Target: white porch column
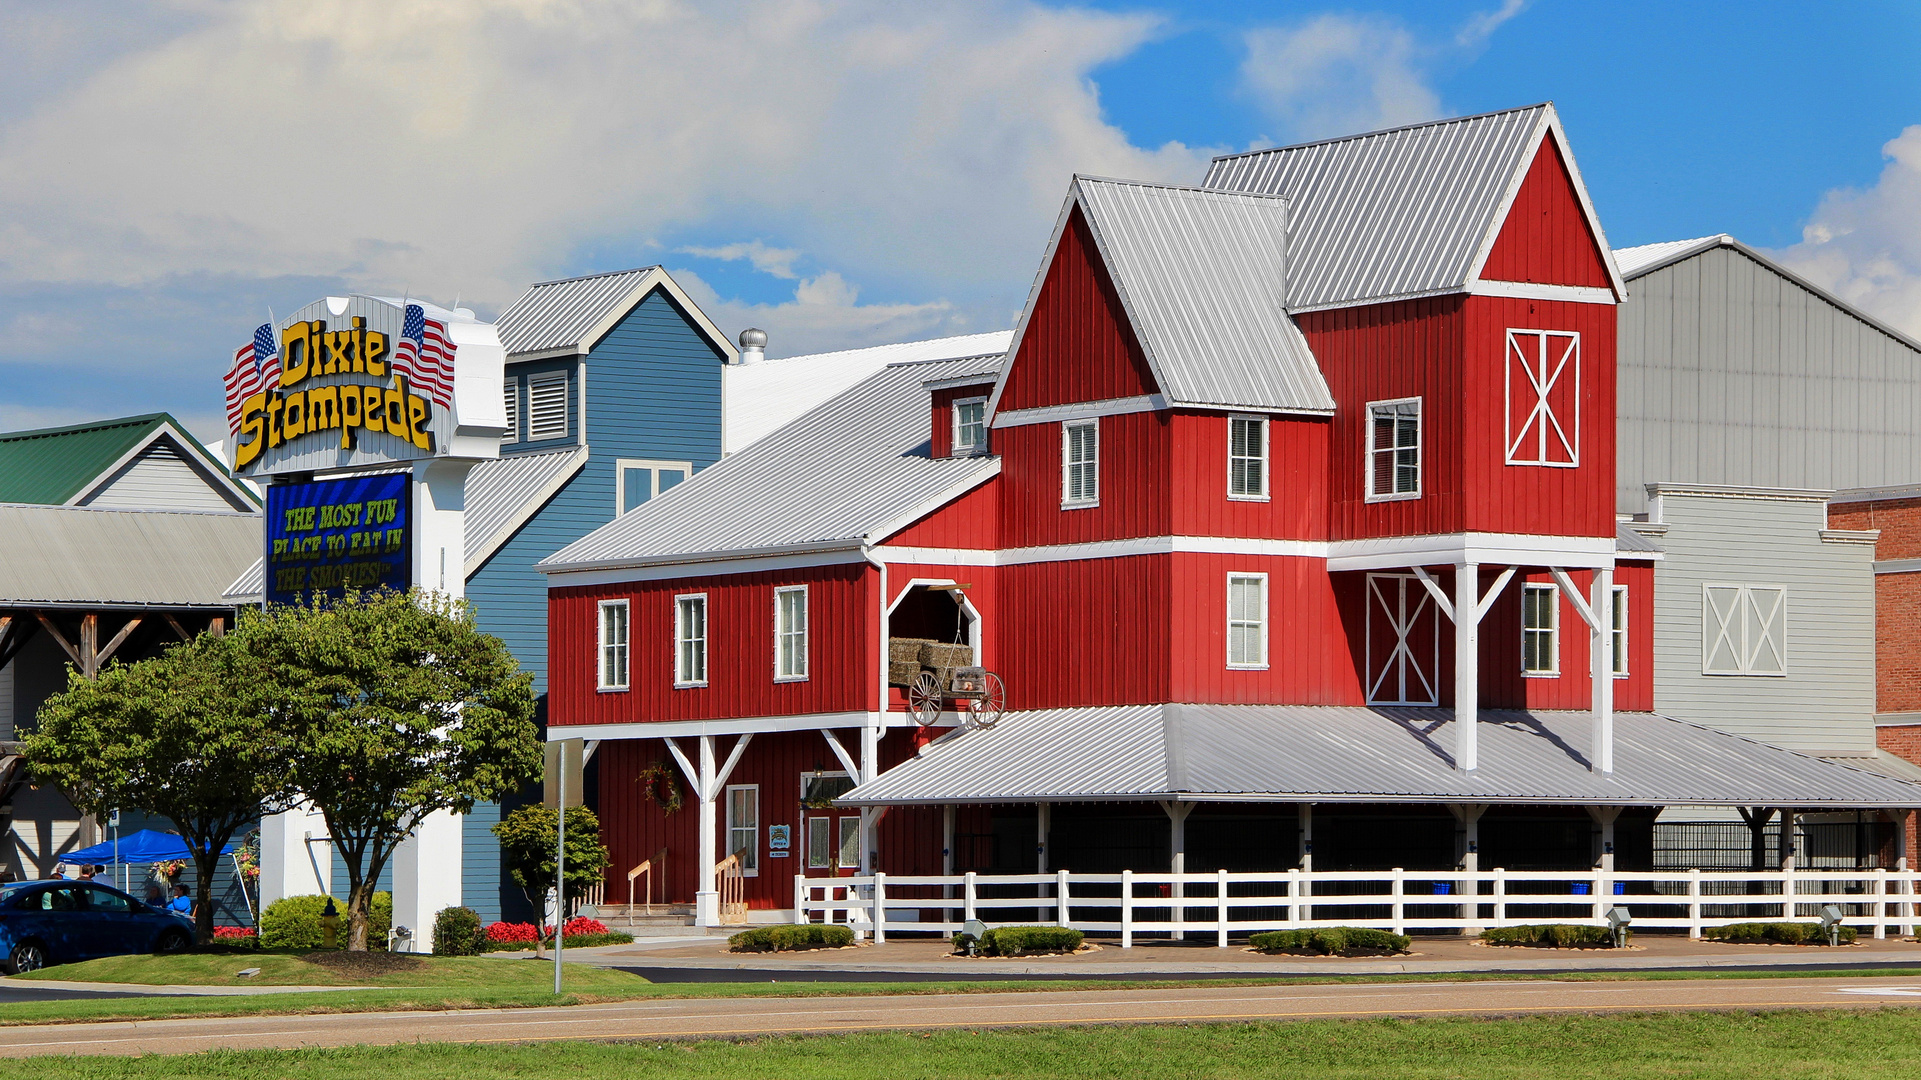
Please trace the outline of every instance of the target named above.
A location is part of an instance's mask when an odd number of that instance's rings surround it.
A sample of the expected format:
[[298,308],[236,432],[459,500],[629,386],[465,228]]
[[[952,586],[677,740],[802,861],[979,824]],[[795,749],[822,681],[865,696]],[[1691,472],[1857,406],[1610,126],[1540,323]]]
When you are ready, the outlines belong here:
[[448,811],[439,811],[425,818],[413,833],[397,846],[393,855],[393,926],[411,929],[412,938],[393,942],[396,952],[431,953],[434,920],[441,909],[462,905],[463,817]]
[[264,817],[261,822],[260,874],[258,888],[262,907],[288,896],[321,894],[331,895],[333,849],[324,815],[310,803],[304,803],[290,811]]
[[[1194,808],[1195,804],[1181,801],[1168,801],[1160,804],[1170,820],[1170,872],[1176,875],[1186,874],[1185,855],[1185,821]],[[1177,876],[1170,891],[1172,899],[1172,920],[1177,927],[1171,934],[1171,940],[1182,940],[1185,934],[1179,927],[1184,920],[1184,882]]]
[[697,880],[701,887],[696,891],[695,922],[697,926],[708,927],[719,924],[717,883],[714,868],[718,861],[717,844],[715,761],[712,735],[698,736],[697,763],[698,774],[697,793],[700,799],[698,814]]
[[[876,827],[880,817],[870,808],[862,808],[859,819],[860,871],[861,875],[871,875],[878,866]],[[882,731],[876,724],[865,724],[861,731],[861,747],[857,782],[864,785],[878,776],[878,744]]]
[[1614,688],[1613,665],[1613,581],[1611,568],[1600,568],[1594,572],[1590,605],[1597,622],[1591,631],[1590,670],[1591,677],[1592,745],[1593,759],[1602,773],[1612,773],[1614,740],[1613,709]]
[[[1469,873],[1479,873],[1478,853],[1479,821],[1488,808],[1488,804],[1474,803],[1470,804],[1450,804],[1449,808],[1462,826],[1459,859],[1461,869]],[[1478,882],[1464,882],[1461,890],[1462,898],[1459,917],[1465,920],[1478,920]],[[1479,933],[1479,928],[1471,926],[1463,929],[1465,934]]]
[[1594,889],[1591,918],[1603,918],[1607,908],[1613,905],[1613,874],[1615,867],[1615,850],[1616,823],[1624,808],[1617,806],[1589,806],[1586,810],[1598,826],[1598,840],[1595,846],[1594,866],[1601,873]]
[[1299,867],[1304,871],[1313,871],[1313,837],[1314,803],[1300,803],[1297,808],[1299,841],[1298,859]]
[[1781,808],[1782,838],[1780,852],[1780,864],[1783,876],[1783,902],[1781,919],[1792,920],[1797,916],[1794,884],[1792,876],[1797,864],[1796,853],[1796,812],[1791,808]]
[[1456,727],[1455,738],[1456,767],[1463,771],[1472,771],[1478,768],[1478,619],[1480,600],[1478,581],[1479,565],[1474,563],[1456,564],[1453,607],[1455,635],[1455,657],[1454,698]]

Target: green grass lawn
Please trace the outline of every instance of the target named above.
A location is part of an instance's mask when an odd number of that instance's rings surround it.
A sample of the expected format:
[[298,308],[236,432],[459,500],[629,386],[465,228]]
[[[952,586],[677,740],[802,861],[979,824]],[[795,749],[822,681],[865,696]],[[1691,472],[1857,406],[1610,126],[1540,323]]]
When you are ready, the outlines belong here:
[[1713,1013],[1488,1020],[1353,1021],[1105,1027],[771,1038],[739,1041],[503,1046],[414,1045],[302,1051],[220,1052],[174,1057],[36,1059],[30,1068],[70,1078],[150,1078],[188,1076],[213,1080],[360,1080],[373,1075],[388,1080],[522,1080],[533,1077],[592,1076],[599,1080],[684,1077],[747,1080],[1007,1078],[1286,1078],[1290,1080],[1441,1080],[1446,1077],[1479,1080],[1766,1080],[1780,1076],[1816,1080],[1908,1080],[1921,1074],[1921,1010],[1890,1009],[1860,1012]]

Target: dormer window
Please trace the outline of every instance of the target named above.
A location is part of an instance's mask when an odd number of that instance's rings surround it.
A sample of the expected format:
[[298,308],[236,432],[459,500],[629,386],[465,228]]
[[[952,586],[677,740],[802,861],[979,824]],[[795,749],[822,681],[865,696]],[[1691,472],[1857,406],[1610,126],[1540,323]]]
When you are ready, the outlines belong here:
[[985,420],[986,397],[957,399],[953,404],[953,429],[952,446],[954,456],[960,456],[985,452],[987,443],[987,432]]

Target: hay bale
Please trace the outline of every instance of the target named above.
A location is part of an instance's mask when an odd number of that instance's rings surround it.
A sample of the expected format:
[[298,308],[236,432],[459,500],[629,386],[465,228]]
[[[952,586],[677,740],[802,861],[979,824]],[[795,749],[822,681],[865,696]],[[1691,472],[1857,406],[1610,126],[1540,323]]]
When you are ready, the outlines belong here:
[[889,681],[890,685],[907,686],[915,682],[923,669],[917,661],[913,660],[901,661],[895,660],[889,662]]
[[889,662],[912,662],[918,665],[921,661],[921,650],[924,646],[939,644],[932,639],[901,637],[889,638]]
[[918,661],[924,666],[945,669],[951,669],[973,665],[974,661],[972,646],[961,644],[945,644],[929,641],[920,646]]

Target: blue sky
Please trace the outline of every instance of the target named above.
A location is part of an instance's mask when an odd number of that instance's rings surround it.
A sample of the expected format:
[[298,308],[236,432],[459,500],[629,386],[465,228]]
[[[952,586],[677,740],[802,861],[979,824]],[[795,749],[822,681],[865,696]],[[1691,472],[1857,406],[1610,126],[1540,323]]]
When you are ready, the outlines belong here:
[[1913,4],[1600,4],[1552,0],[1357,4],[1095,3],[1070,7],[1017,0],[948,3],[468,0],[183,0],[145,5],[0,0],[0,426],[16,428],[167,408],[206,438],[220,438],[218,374],[251,325],[331,291],[402,292],[497,312],[530,280],[664,262],[728,332],[763,325],[774,356],[1007,326],[1018,310],[1072,171],[1194,183],[1211,154],[1554,99],[1614,246],[1729,231],[1913,334],[1921,330],[1921,7]]

